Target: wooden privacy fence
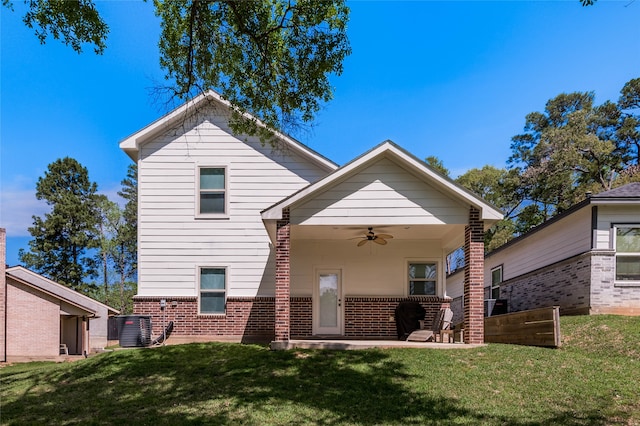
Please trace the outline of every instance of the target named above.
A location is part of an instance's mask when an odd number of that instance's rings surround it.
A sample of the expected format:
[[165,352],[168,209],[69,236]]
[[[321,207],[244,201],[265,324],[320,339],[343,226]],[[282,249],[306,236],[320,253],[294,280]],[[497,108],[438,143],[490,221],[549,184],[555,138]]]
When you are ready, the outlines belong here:
[[485,342],[492,343],[502,343],[535,346],[552,347],[556,348],[561,346],[559,306],[555,306],[547,308],[543,308],[495,316],[485,318],[484,323],[484,334]]

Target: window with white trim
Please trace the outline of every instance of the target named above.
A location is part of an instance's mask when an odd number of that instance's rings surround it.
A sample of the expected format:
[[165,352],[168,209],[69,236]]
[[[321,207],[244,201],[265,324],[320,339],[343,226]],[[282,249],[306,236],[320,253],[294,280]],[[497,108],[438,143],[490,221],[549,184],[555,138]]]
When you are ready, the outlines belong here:
[[616,268],[616,281],[625,282],[640,282],[640,224],[635,225],[617,225],[615,229]]
[[226,301],[226,282],[227,272],[226,268],[216,267],[201,267],[199,270],[199,310],[200,314],[224,314]]
[[198,202],[197,211],[199,216],[215,216],[226,215],[227,211],[226,204],[227,193],[226,180],[226,167],[198,167]]
[[437,264],[434,262],[410,262],[408,265],[408,287],[409,285],[408,294],[411,295],[435,295],[436,293],[437,275],[438,277],[437,268]]
[[503,269],[502,265],[491,269],[491,299],[499,299],[500,293],[500,286],[503,280]]

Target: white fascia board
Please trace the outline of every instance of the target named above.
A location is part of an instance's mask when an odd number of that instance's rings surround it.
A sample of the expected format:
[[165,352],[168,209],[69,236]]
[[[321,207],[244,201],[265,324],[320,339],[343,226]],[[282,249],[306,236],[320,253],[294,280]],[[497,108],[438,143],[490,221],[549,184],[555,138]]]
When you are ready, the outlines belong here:
[[[174,122],[179,119],[184,119],[186,114],[199,104],[207,100],[215,102],[230,110],[233,108],[230,102],[224,99],[216,92],[210,90],[205,93],[201,94],[177,108],[130,136],[121,141],[119,145],[122,150],[126,153],[136,162],[138,158],[138,153],[142,144],[143,144],[164,130],[171,127]],[[315,163],[329,172],[338,168],[337,164],[287,135],[280,132],[275,132],[275,136],[285,144],[287,148],[291,149],[299,155]],[[256,122],[259,126],[266,127],[263,123],[255,117],[247,113],[243,113],[244,117]]]

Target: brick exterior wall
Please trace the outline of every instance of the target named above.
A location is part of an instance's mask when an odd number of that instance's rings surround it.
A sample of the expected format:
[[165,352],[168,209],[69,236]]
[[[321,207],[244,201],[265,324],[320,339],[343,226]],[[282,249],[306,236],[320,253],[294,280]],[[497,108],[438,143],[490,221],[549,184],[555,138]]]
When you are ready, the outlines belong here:
[[[177,340],[184,338],[195,341],[199,336],[206,340],[236,340],[250,342],[272,340],[275,336],[275,297],[239,298],[227,298],[226,315],[198,315],[197,297],[166,298],[165,322],[174,321],[174,327],[171,337]],[[394,317],[395,309],[399,303],[407,299],[399,298],[348,297],[345,300],[345,337],[359,338],[360,337],[397,338],[396,327]],[[290,302],[290,334],[296,338],[312,337],[312,297],[291,297]],[[160,308],[161,297],[134,297],[134,312],[138,315],[150,315],[152,323],[152,334],[154,338],[162,334],[163,314]],[[450,299],[443,299],[436,297],[421,297],[409,299],[420,302],[426,311],[425,319],[431,320],[439,309],[449,307]]]
[[465,246],[464,297],[465,301],[464,310],[464,327],[465,331],[464,335],[465,343],[476,344],[484,342],[484,270],[484,228],[483,221],[480,220],[480,213],[478,209],[471,207],[469,215],[469,223],[465,228]]
[[275,341],[288,341],[290,334],[290,232],[291,230],[289,209],[284,209],[282,215],[282,219],[277,221],[276,226],[276,276],[275,291],[276,295],[275,308]]
[[450,299],[442,299],[438,297],[412,297],[411,299],[399,298],[350,297],[345,298],[345,337],[365,337],[397,339],[397,330],[394,317],[396,308],[400,302],[408,300],[419,302],[425,309],[425,320],[432,321],[436,314],[440,309],[449,307],[450,303]]
[[170,321],[174,321],[172,336],[208,336],[214,338],[248,341],[268,341],[274,338],[275,301],[273,297],[240,298],[228,297],[226,304],[226,313],[222,315],[198,315],[198,297],[141,297],[135,296],[134,301],[134,311],[136,315],[150,315],[152,323],[152,334],[154,338],[161,335],[163,331],[163,312],[160,307],[160,300],[165,299],[167,303],[164,313],[165,326]]
[[589,314],[590,303],[591,257],[589,252],[537,270],[532,272],[503,282],[500,287],[500,299],[507,299],[509,311],[514,312],[558,305],[562,314]]
[[60,306],[58,300],[12,279],[8,279],[6,288],[7,308],[7,323],[11,325],[6,329],[6,343],[7,361],[14,357],[21,357],[44,358],[55,357],[59,356],[60,330]]
[[621,283],[615,284],[615,253],[612,251],[594,251],[591,252],[591,289],[590,293],[591,301],[591,313],[600,314],[640,315],[640,285],[626,285]]
[[6,231],[4,228],[0,228],[0,362],[6,362],[6,336],[5,332],[6,326],[6,293],[7,289],[6,282]]

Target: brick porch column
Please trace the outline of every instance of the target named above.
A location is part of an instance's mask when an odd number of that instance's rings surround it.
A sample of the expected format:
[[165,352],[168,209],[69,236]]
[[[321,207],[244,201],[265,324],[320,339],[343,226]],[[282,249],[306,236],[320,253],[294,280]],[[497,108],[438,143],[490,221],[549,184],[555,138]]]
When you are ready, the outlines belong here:
[[480,220],[480,211],[471,206],[469,216],[469,222],[465,229],[465,260],[464,283],[464,337],[465,343],[476,344],[484,342],[484,229],[484,225],[482,220]]
[[282,211],[282,219],[277,221],[276,226],[277,231],[276,236],[276,278],[275,289],[276,293],[275,300],[275,341],[288,341],[290,336],[290,218],[289,209],[287,208]]

